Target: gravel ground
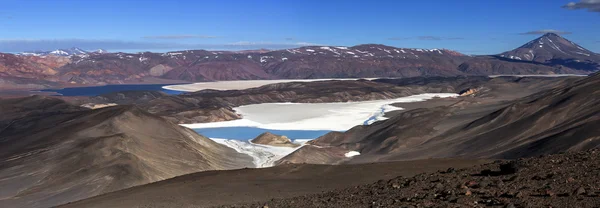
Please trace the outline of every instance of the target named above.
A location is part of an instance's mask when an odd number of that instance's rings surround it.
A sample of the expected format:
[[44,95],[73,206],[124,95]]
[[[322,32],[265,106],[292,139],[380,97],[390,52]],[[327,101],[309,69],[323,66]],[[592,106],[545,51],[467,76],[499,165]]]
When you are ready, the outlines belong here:
[[510,161],[500,161],[471,168],[458,170],[450,169],[431,174],[422,174],[407,178],[399,177],[389,180],[381,180],[372,184],[316,194],[284,199],[276,199],[266,202],[251,204],[242,204],[222,207],[343,207],[452,207],[600,207],[600,150],[594,149],[588,151],[560,154]]

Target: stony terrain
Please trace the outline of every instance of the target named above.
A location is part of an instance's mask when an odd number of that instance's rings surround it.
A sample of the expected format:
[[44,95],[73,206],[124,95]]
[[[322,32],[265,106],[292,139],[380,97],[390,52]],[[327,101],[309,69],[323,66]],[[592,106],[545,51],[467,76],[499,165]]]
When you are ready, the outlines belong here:
[[424,160],[352,165],[321,165],[299,164],[277,166],[268,168],[200,172],[102,195],[84,200],[66,204],[59,207],[71,207],[100,208],[109,207],[118,208],[143,207],[147,208],[194,207],[207,207],[237,203],[247,203],[265,201],[276,198],[292,197],[372,183],[382,179],[387,180],[400,176],[409,177],[419,173],[445,170],[450,167],[461,168],[487,163],[492,161],[483,160],[432,159],[434,160]]
[[357,207],[504,207],[508,208],[521,207],[600,207],[600,150],[593,149],[585,151],[557,154],[511,161],[501,161],[465,169],[452,168],[434,173],[425,173],[410,177],[399,177],[389,180],[381,180],[375,183],[316,194],[284,199],[275,199],[258,203],[223,206],[222,207]]

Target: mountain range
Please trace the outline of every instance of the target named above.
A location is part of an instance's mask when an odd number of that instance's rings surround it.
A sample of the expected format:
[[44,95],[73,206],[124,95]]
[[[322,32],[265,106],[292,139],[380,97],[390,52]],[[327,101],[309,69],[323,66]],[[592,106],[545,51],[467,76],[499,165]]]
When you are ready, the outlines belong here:
[[108,53],[106,50],[100,49],[93,51],[88,51],[75,47],[71,47],[73,48],[65,49],[59,49],[51,51],[30,51],[19,53],[16,55],[27,56],[66,56],[83,55],[93,53]]
[[8,85],[17,83],[16,79],[28,79],[29,84],[37,84],[41,87],[48,87],[48,80],[58,86],[69,84],[87,85],[133,83],[158,83],[176,80],[190,82],[224,80],[331,78],[440,76],[515,74],[588,74],[600,69],[600,55],[590,51],[554,33],[549,33],[516,49],[495,55],[479,56],[468,56],[455,51],[443,49],[412,49],[373,44],[360,45],[351,47],[311,46],[283,50],[219,51],[191,50],[161,53],[144,52],[140,53],[77,53],[85,51],[76,48],[44,53],[38,53],[16,55],[8,54],[0,54],[0,81]]

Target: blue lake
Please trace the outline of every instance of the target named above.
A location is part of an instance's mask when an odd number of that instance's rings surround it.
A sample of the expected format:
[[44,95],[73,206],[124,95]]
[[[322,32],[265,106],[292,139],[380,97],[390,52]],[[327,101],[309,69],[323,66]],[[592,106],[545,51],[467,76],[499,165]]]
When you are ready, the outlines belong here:
[[279,135],[283,135],[293,140],[298,139],[312,139],[317,138],[329,132],[325,130],[281,130],[265,129],[253,127],[218,127],[214,128],[210,128],[194,129],[198,133],[207,137],[214,138],[232,139],[239,140],[248,140],[253,139],[259,135],[263,133],[268,132]]
[[95,96],[103,94],[124,91],[161,91],[172,95],[184,93],[185,92],[163,89],[162,87],[168,85],[162,84],[141,84],[139,85],[108,85],[102,86],[82,87],[78,87],[58,89],[46,89],[40,91],[47,92],[55,92],[60,94],[63,96]]

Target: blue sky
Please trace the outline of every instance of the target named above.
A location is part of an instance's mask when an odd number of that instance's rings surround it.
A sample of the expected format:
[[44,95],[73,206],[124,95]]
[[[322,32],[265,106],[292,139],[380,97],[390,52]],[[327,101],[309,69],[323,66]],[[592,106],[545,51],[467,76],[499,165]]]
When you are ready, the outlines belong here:
[[349,46],[368,43],[376,43],[409,48],[446,48],[469,54],[494,54],[517,47],[536,37],[536,35],[522,35],[528,32],[543,30],[555,30],[568,32],[565,37],[595,52],[600,52],[600,0],[458,0],[454,1],[438,0],[409,1],[401,0],[373,0],[369,1],[349,0],[264,0],[248,1],[236,0],[204,1],[78,0],[0,0],[0,52],[18,52],[28,50],[48,50],[57,48],[80,47],[86,49],[103,48],[112,51],[162,51],[191,49],[233,50],[267,48],[271,49],[297,47],[305,45],[338,45]]

